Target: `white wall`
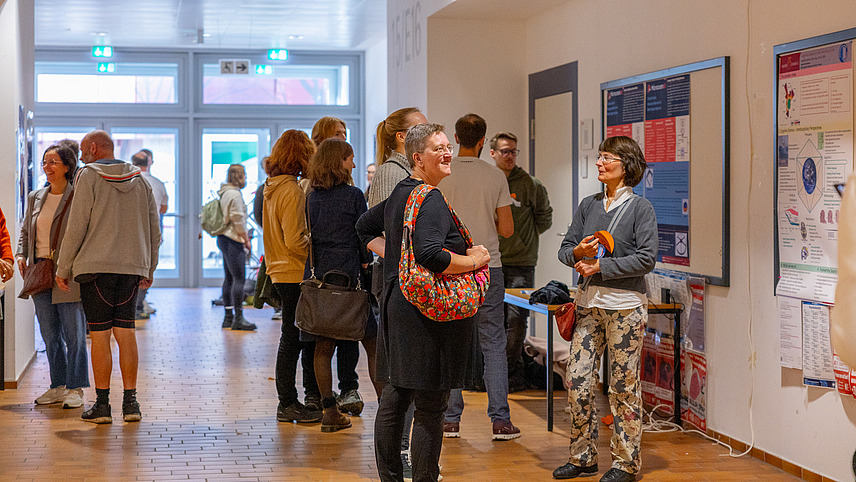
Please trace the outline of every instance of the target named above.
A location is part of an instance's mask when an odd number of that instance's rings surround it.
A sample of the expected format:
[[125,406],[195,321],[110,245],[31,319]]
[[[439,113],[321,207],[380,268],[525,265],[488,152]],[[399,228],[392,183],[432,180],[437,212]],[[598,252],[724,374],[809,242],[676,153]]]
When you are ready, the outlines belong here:
[[[707,301],[708,427],[746,443],[753,439],[757,448],[835,480],[853,480],[850,465],[856,441],[856,401],[830,390],[802,387],[799,372],[780,368],[778,352],[778,321],[773,286],[773,227],[775,64],[773,46],[856,26],[856,3],[851,0],[770,0],[709,2],[700,0],[570,0],[561,5],[528,18],[502,21],[502,28],[492,28],[491,20],[430,19],[426,35],[428,85],[420,81],[422,64],[400,67],[390,60],[390,108],[403,98],[416,103],[425,98],[429,120],[449,123],[465,111],[473,110],[487,117],[490,133],[504,121],[525,136],[528,74],[576,61],[579,68],[579,119],[595,118],[595,139],[600,139],[600,83],[721,56],[731,56],[731,288],[709,287]],[[510,47],[508,68],[498,69],[500,63],[486,62],[499,47]],[[389,0],[392,9],[413,1]],[[553,204],[564,201],[560,193],[550,193]],[[525,38],[520,38],[513,26],[525,26]],[[751,325],[754,345],[748,340]],[[581,187],[593,184],[582,180]],[[477,0],[457,0],[456,4]]]
[[[518,165],[528,168],[527,145],[528,128],[527,123],[528,83],[525,60],[525,24],[515,25],[506,20],[487,20],[431,18],[428,21],[429,43],[427,76],[428,82],[426,112],[429,121],[444,124],[449,138],[454,142],[454,122],[463,115],[472,112],[482,116],[487,122],[487,138],[500,131],[510,131],[518,135],[521,152]],[[492,162],[487,143],[480,158]]]
[[[17,163],[16,134],[19,104],[29,110],[33,110],[33,3],[25,0],[0,0],[0,65],[4,66],[0,71],[0,205],[7,219],[7,227],[12,238],[13,250],[15,249],[20,228],[17,219],[16,199]],[[16,381],[35,354],[34,313],[32,302],[17,299],[15,295],[20,284],[20,275],[16,272],[16,277],[6,285],[5,372],[2,377],[6,381]]]
[[387,108],[388,86],[387,79],[388,75],[387,56],[388,42],[384,39],[365,49],[365,67],[366,73],[364,81],[366,93],[365,124],[364,129],[365,133],[364,160],[363,166],[374,162],[376,147],[376,133],[377,125],[387,117],[388,113]]
[[388,77],[388,112],[392,112],[400,108],[414,106],[424,109],[427,103],[427,18],[454,0],[388,0],[387,7]]

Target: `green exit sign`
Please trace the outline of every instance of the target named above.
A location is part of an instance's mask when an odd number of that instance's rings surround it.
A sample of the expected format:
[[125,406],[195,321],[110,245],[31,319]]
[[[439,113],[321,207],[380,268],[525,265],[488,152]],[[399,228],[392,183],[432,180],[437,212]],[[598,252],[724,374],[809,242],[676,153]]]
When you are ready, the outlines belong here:
[[109,58],[113,56],[113,48],[110,46],[93,46],[92,49],[92,56],[98,58]]

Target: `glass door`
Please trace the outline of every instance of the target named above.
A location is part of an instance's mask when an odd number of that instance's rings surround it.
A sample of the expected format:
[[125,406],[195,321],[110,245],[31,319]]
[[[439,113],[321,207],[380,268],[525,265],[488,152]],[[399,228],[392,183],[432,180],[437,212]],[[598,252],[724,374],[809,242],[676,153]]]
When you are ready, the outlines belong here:
[[[201,196],[198,203],[200,207],[209,201],[218,197],[217,191],[226,180],[227,170],[231,164],[240,164],[244,166],[247,176],[247,185],[242,191],[243,200],[247,206],[248,218],[248,226],[252,240],[252,254],[250,258],[250,267],[258,267],[258,258],[263,252],[263,242],[260,230],[253,218],[253,204],[255,193],[266,177],[262,165],[262,159],[269,154],[271,145],[271,127],[235,128],[203,127],[201,131]],[[216,285],[223,277],[223,263],[221,254],[216,244],[216,238],[202,232],[201,255],[202,285]]]
[[159,262],[155,274],[155,286],[183,286],[187,284],[182,275],[182,267],[180,263],[183,241],[182,230],[184,218],[182,214],[182,193],[178,188],[181,184],[181,174],[179,166],[180,127],[171,127],[127,126],[127,123],[116,123],[108,128],[114,140],[115,146],[114,152],[116,157],[130,163],[133,155],[145,149],[151,152],[151,164],[148,169],[152,176],[164,184],[168,199],[166,212],[161,212],[162,242],[159,252]]

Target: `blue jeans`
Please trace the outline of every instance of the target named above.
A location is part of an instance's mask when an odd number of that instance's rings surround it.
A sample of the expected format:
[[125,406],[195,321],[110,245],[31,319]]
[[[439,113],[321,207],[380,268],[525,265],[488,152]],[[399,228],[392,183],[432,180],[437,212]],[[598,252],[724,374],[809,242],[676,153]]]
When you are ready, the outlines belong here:
[[46,345],[46,354],[48,359],[51,383],[50,389],[63,385],[70,389],[77,388],[89,387],[88,370],[88,359],[86,343],[86,331],[82,304],[77,302],[52,304],[51,290],[47,290],[32,296],[39,323],[41,335]]
[[[500,420],[510,420],[510,413],[507,399],[508,393],[508,368],[506,354],[506,336],[504,318],[504,281],[502,268],[490,268],[490,286],[485,296],[485,300],[475,316],[480,346],[484,359],[484,380],[488,398],[488,407],[487,412],[493,422]],[[450,394],[449,401],[449,407],[445,413],[445,420],[449,422],[459,422],[464,408],[464,403],[461,389],[453,389]]]
[[[505,308],[505,317],[507,341],[507,355],[510,386],[516,388],[525,388],[525,372],[523,360],[523,346],[526,335],[530,313],[527,309],[507,304]],[[502,268],[506,288],[533,288],[535,266],[504,266]]]

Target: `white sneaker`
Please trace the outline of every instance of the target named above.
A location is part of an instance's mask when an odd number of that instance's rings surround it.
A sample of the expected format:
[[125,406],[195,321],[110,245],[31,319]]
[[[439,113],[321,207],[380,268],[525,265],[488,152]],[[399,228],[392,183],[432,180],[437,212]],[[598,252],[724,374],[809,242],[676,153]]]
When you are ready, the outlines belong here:
[[77,388],[75,389],[68,389],[67,394],[63,402],[62,408],[66,409],[77,408],[83,406],[83,388]]
[[48,390],[34,401],[39,405],[51,404],[63,401],[65,400],[67,390],[65,384]]

